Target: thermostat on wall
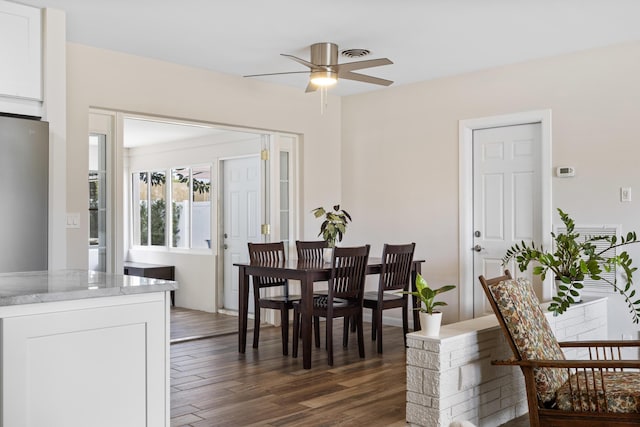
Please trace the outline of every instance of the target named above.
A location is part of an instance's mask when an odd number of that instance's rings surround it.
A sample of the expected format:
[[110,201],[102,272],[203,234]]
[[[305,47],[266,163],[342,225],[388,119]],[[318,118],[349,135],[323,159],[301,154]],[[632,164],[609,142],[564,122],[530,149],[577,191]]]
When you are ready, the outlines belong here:
[[557,167],[556,171],[557,177],[573,177],[575,174],[575,168],[566,166],[564,167]]

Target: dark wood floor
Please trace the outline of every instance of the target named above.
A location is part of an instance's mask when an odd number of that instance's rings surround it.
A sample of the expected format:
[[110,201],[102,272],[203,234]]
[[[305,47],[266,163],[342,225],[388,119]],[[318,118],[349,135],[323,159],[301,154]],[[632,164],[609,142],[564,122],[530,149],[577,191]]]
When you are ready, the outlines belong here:
[[[302,370],[302,357],[295,359],[281,354],[280,328],[262,327],[259,350],[251,348],[251,333],[246,354],[242,355],[237,352],[237,334],[171,344],[171,408],[172,426],[336,426],[341,425],[398,426],[405,425],[405,354],[401,328],[385,327],[385,353],[381,357],[376,354],[374,345],[366,334],[366,359],[359,359],[355,334],[351,336],[348,349],[344,350],[340,342],[342,323],[338,322],[334,334],[336,339],[333,369],[328,367],[323,339],[321,349],[313,349],[313,369]],[[197,323],[199,317],[215,324],[216,320],[202,312],[180,312],[172,321],[172,328],[177,329],[180,321]],[[220,322],[229,322],[229,316],[215,315]],[[237,331],[237,318],[231,319]]]
[[[328,368],[323,338],[321,349],[312,348],[313,369],[302,370],[302,358],[281,355],[280,328],[262,327],[259,350],[251,348],[252,334],[247,335],[249,344],[245,356],[237,352],[237,317],[172,308],[171,335],[174,342],[171,346],[171,425],[196,427],[217,426],[404,426],[406,389],[405,364],[405,353],[401,328],[384,326],[384,355],[377,355],[374,344],[370,339],[370,324],[365,324],[366,358],[359,359],[355,334],[351,335],[348,349],[342,349],[342,322],[337,322],[334,333],[334,366]],[[193,340],[185,340],[198,335],[212,335],[215,337]],[[526,427],[527,423],[513,426]]]
[[214,337],[229,334],[237,334],[238,328],[238,317],[215,313],[209,313],[177,307],[171,307],[171,320],[170,333],[172,343],[192,340],[198,338]]

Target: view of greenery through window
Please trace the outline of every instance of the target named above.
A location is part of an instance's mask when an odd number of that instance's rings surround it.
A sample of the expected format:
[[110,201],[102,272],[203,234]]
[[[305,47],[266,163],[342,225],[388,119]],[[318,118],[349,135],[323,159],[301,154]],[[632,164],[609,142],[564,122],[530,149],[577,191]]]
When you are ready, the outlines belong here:
[[[171,170],[171,212],[167,212],[167,204],[166,200],[168,187],[166,181],[167,173],[163,171],[142,172],[133,174],[134,184],[137,179],[139,211],[134,220],[139,223],[133,228],[139,230],[135,243],[144,246],[168,246],[184,248],[206,248],[210,241],[211,199],[210,165],[191,168],[176,168]],[[169,218],[172,226],[170,243],[166,235]]]

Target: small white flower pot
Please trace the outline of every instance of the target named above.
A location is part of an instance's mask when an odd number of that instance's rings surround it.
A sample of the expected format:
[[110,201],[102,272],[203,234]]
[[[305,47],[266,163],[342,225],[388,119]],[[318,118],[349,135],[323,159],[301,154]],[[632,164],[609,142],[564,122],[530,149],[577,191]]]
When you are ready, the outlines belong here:
[[442,318],[442,312],[434,312],[433,314],[429,314],[424,312],[419,312],[421,326],[421,330],[420,332],[422,335],[435,337],[439,336],[440,329]]
[[332,261],[334,249],[333,247],[326,247],[328,248],[324,248],[323,254],[323,258],[324,262],[331,263]]
[[[577,297],[572,295],[571,296],[576,303],[581,302],[581,295],[582,289],[571,288],[578,292],[578,296]],[[557,279],[555,279],[556,290],[556,294],[558,292],[560,288],[559,287],[564,284],[561,280]],[[580,282],[573,282],[576,283],[582,283]],[[571,294],[568,291],[567,294]]]

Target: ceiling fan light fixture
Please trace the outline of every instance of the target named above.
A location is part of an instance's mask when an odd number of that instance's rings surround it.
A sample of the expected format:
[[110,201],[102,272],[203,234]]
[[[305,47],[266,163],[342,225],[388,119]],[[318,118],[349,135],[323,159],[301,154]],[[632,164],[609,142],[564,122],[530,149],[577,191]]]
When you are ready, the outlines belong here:
[[310,77],[310,83],[316,86],[321,87],[331,86],[337,83],[337,73],[330,71],[312,71]]

